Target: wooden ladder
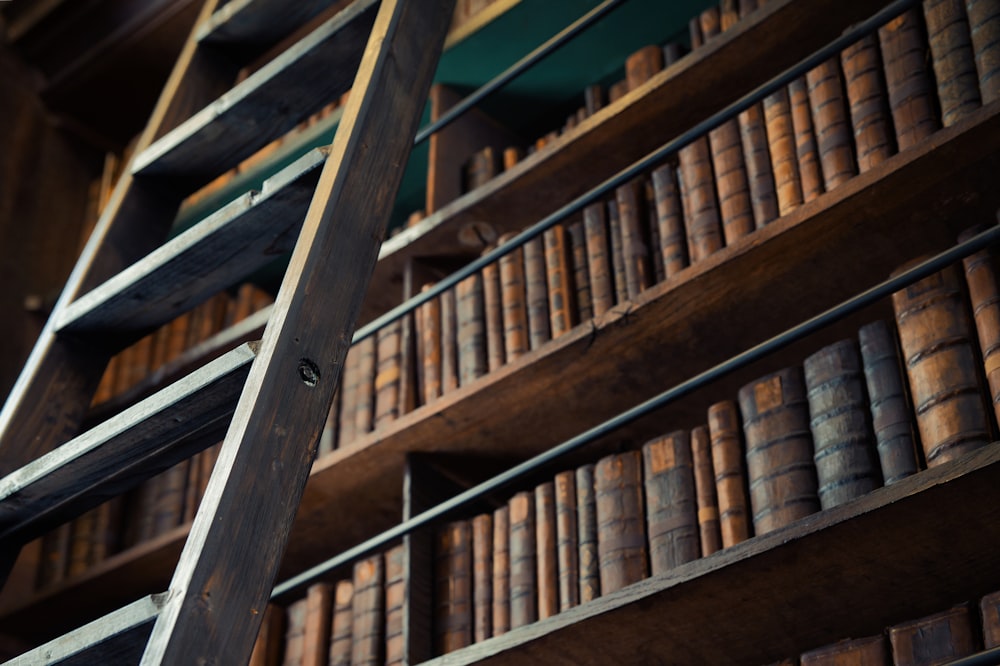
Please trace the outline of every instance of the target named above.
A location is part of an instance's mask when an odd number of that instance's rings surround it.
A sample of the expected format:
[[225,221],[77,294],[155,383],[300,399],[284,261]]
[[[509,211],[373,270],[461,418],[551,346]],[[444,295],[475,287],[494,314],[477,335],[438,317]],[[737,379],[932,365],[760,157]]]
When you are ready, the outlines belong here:
[[[22,545],[225,437],[216,465],[167,592],[140,600],[15,659],[13,663],[247,663],[326,418],[454,8],[455,0],[356,0],[234,87],[239,57],[334,4],[333,0],[208,0],[128,165],[0,415],[0,521],[0,580],[6,579]],[[87,432],[77,434],[110,356],[290,250],[294,250],[261,343],[244,344]],[[309,153],[268,180],[259,192],[250,192],[168,242],[164,242],[182,199],[348,90],[352,90],[332,146]]]

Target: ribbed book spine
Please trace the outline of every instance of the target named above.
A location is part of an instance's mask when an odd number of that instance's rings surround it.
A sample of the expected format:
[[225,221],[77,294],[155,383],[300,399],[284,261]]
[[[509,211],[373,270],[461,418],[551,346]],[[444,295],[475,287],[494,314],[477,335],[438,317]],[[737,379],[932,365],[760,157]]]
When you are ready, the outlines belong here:
[[351,579],[337,582],[335,589],[330,649],[328,662],[330,666],[350,666],[352,654],[354,584]]
[[800,658],[800,666],[890,666],[886,641],[882,634],[875,636],[852,640],[844,640],[837,643],[804,653]]
[[619,208],[616,199],[607,201],[607,216],[610,242],[609,246],[615,298],[615,303],[621,303],[628,299],[627,279],[626,275],[623,240]]
[[493,515],[492,598],[492,635],[497,636],[507,632],[510,628],[510,553],[509,549],[510,533],[509,506],[504,506],[497,509]]
[[648,576],[648,562],[644,521],[641,454],[635,451],[604,457],[596,464],[594,473],[599,564],[602,594],[613,592]]
[[472,544],[471,523],[465,519],[446,524],[439,532],[436,554],[436,641],[438,654],[445,654],[471,644],[473,635],[472,618]]
[[746,540],[752,535],[746,488],[746,474],[738,408],[731,400],[712,404],[708,411],[708,423],[719,513],[719,522],[722,548],[727,548]]
[[387,666],[395,666],[407,663],[406,645],[404,632],[406,596],[406,578],[405,565],[406,553],[405,548],[401,543],[385,553],[385,604],[386,608],[385,623],[385,657]]
[[526,295],[530,349],[537,349],[551,338],[551,333],[548,307],[547,280],[543,239],[536,237],[523,245],[525,269]]
[[456,304],[459,381],[460,386],[466,386],[487,372],[486,337],[482,277],[478,272],[456,284]]
[[719,203],[719,207],[725,244],[729,245],[754,230],[755,225],[738,121],[730,120],[708,134],[711,149]]
[[853,144],[843,90],[843,82],[840,70],[839,58],[831,58],[807,73],[808,93],[814,117],[814,122],[825,189],[829,191],[850,179],[855,173],[855,159],[853,153]]
[[790,367],[764,377],[741,388],[739,392],[740,410],[743,416],[747,452],[746,457],[754,530],[759,535],[779,528],[820,509],[816,472],[813,462],[813,447],[809,425],[809,410],[800,367]]
[[805,77],[797,77],[788,87],[793,129],[795,138],[801,188],[804,203],[808,203],[824,192],[823,181],[820,168],[816,135],[814,129],[810,104]]
[[581,604],[597,598],[601,595],[598,548],[596,502],[594,479],[594,464],[581,466],[575,471],[577,500],[577,534],[579,542],[578,554],[579,570],[579,597]]
[[578,527],[576,484],[576,476],[574,471],[567,471],[557,474],[554,480],[555,492],[555,509],[557,550],[559,611],[563,611],[579,604],[579,558],[577,531]]
[[654,277],[649,255],[647,235],[644,230],[644,222],[647,218],[644,208],[645,198],[641,180],[636,179],[618,188],[615,193],[618,207],[622,238],[622,249],[627,297],[630,301],[654,283]]
[[866,494],[881,485],[881,476],[871,443],[873,439],[870,423],[869,402],[866,393],[862,365],[854,340],[843,340],[823,348],[804,360],[803,367],[808,396],[810,423],[815,451],[814,456],[819,486],[819,498],[822,509],[829,509]]
[[374,391],[376,372],[376,341],[374,336],[370,336],[359,341],[356,345],[359,351],[357,391],[357,396],[355,404],[354,420],[355,436],[360,438],[372,431],[374,420]]
[[689,259],[692,264],[702,260],[723,247],[723,240],[716,198],[709,146],[706,138],[702,137],[697,139],[679,150],[679,157],[681,184],[685,208],[685,214]]
[[922,16],[919,9],[910,9],[880,28],[878,33],[883,59],[888,96],[898,148],[904,150],[916,144],[934,132],[939,127],[935,106],[933,79],[928,68],[927,47],[924,33]]
[[874,35],[868,35],[844,50],[841,55],[851,121],[853,127],[858,170],[860,174],[881,163],[892,154],[892,131],[887,111],[888,106],[882,79],[882,70],[877,39]]
[[473,558],[472,583],[473,617],[473,642],[483,641],[492,636],[493,588],[493,516],[489,514],[481,514],[472,520],[472,554]]
[[[419,331],[421,366],[421,389],[420,403],[429,404],[441,396],[442,390],[441,319],[440,297],[434,297],[418,307],[417,319]],[[425,284],[420,291],[428,291],[433,285]]]
[[681,564],[698,558],[700,553],[700,542],[697,515],[697,503],[689,431],[680,430],[647,442],[642,448],[650,566],[651,574],[657,575]]
[[568,234],[563,224],[558,224],[543,233],[543,242],[545,257],[545,266],[547,282],[548,307],[550,331],[553,338],[557,338],[572,328],[575,323],[575,304]]
[[455,390],[459,385],[459,376],[457,308],[455,288],[450,288],[440,294],[441,324],[441,369],[442,395]]
[[576,320],[580,322],[588,321],[594,316],[587,253],[586,236],[582,219],[576,219],[567,226],[568,235],[571,248],[570,254],[573,271],[573,281],[575,292]]
[[304,637],[307,607],[307,599],[300,599],[290,604],[286,610],[286,628],[283,666],[302,666],[304,653]]
[[[517,248],[502,256],[499,261],[502,298],[502,305],[504,340],[504,346],[507,362],[513,361],[528,351],[529,347],[524,266],[522,248]],[[499,242],[502,244],[514,237],[512,233],[500,237]]]
[[352,666],[378,666],[384,662],[384,586],[385,574],[382,554],[355,563],[354,569],[354,593],[352,607],[352,631],[351,662]]
[[960,0],[924,0],[923,4],[929,42],[936,82],[943,126],[949,127],[980,106],[978,79],[972,47],[970,30],[964,3]]
[[538,620],[544,619],[559,612],[559,579],[557,559],[557,539],[554,486],[552,482],[546,482],[536,487],[534,491],[535,496],[536,560],[536,579],[538,602]]
[[665,277],[671,277],[688,265],[686,234],[679,189],[677,184],[675,164],[668,162],[655,169],[652,173],[652,180],[654,193],[659,243],[659,252],[662,258]]
[[534,494],[528,490],[515,495],[508,503],[510,526],[509,553],[510,563],[510,628],[514,629],[535,622],[538,618],[536,575],[536,543]]
[[956,659],[976,653],[978,647],[972,624],[971,610],[968,605],[964,604],[954,608],[910,622],[894,626],[889,629],[889,639],[892,649],[893,663],[897,666],[923,666],[929,664],[944,664]]
[[584,228],[587,250],[587,262],[591,288],[593,315],[597,318],[614,306],[615,297],[610,249],[608,241],[608,230],[606,212],[603,202],[587,206],[583,211]]
[[663,69],[663,53],[659,45],[648,45],[631,54],[626,60],[625,65],[626,79],[629,90],[634,90],[647,81]]
[[711,440],[708,427],[703,425],[692,430],[690,434],[699,531],[700,552],[703,557],[722,549],[715,475],[712,459]]
[[325,583],[318,583],[311,586],[308,590],[306,600],[306,615],[303,639],[303,655],[302,662],[303,666],[327,666],[332,612],[332,587]]
[[377,333],[377,373],[375,379],[375,409],[374,428],[378,429],[395,420],[399,414],[399,399],[401,372],[401,347],[402,321],[398,319],[380,329]]
[[802,204],[802,189],[799,174],[794,132],[787,89],[781,89],[766,97],[763,103],[763,107],[767,130],[768,148],[772,167],[779,216],[784,216]]
[[346,357],[341,379],[342,393],[339,421],[339,440],[343,446],[350,443],[356,438],[355,419],[355,408],[358,397],[358,365],[360,357],[360,349],[356,344],[349,349]]
[[651,179],[643,178],[642,188],[645,199],[644,207],[646,212],[644,222],[644,229],[648,234],[648,252],[652,265],[652,279],[654,284],[662,282],[666,279],[665,268],[662,255],[658,248],[662,247],[659,236],[659,227],[655,195]]
[[979,81],[981,98],[984,105],[1000,99],[1000,3],[995,0],[965,0],[971,35],[971,39]]
[[[966,281],[973,310],[974,319],[992,404],[996,416],[1000,419],[1000,283],[998,279],[996,259],[991,248],[987,248],[963,259]],[[958,238],[963,242],[986,228],[977,226],[965,232]]]

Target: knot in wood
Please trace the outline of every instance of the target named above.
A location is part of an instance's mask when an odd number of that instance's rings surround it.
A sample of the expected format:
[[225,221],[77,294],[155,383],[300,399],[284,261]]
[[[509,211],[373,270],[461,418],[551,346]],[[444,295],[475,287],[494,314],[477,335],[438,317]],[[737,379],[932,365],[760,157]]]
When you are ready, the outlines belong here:
[[298,370],[300,378],[306,385],[311,387],[316,386],[320,379],[320,372],[318,367],[315,363],[308,359],[303,358],[299,360]]

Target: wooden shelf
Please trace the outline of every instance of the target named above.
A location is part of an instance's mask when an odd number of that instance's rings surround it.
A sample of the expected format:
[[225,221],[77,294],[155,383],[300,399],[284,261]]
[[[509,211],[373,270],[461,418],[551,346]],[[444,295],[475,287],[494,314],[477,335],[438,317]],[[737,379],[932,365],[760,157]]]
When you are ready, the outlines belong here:
[[547,619],[424,663],[437,665],[538,663],[587,664],[705,663],[757,665],[772,662],[843,639],[878,633],[886,626],[934,612],[1000,588],[1000,572],[996,555],[1000,542],[1000,505],[996,500],[1000,479],[1000,445],[995,443],[962,459],[925,471],[839,507],[811,515],[788,526],[683,565]]
[[273,43],[307,21],[341,0],[307,0],[291,3],[284,0],[231,0],[216,10],[208,20],[198,28],[196,38],[199,42],[231,45],[267,45]]

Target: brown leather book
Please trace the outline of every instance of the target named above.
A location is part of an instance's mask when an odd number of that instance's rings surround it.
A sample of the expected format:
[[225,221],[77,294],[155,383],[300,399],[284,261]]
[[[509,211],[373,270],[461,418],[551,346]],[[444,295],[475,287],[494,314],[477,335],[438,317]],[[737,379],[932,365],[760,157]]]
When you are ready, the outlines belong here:
[[[718,34],[721,30],[721,15],[719,7],[711,6],[704,10],[696,19],[698,24],[701,35],[701,39],[697,40],[697,46],[701,46],[705,42]],[[692,49],[696,48],[695,40],[692,36]]]
[[979,82],[981,98],[984,105],[1000,99],[1000,5],[994,0],[964,0],[971,33],[971,39]]
[[800,660],[801,666],[890,666],[891,662],[888,653],[888,647],[884,636],[880,635],[851,640],[843,640],[831,645],[807,652],[801,655]]
[[645,200],[644,206],[646,213],[644,224],[644,229],[648,234],[649,241],[648,252],[652,263],[653,273],[652,278],[654,284],[662,282],[666,279],[665,269],[662,254],[658,249],[662,246],[659,236],[658,215],[656,209],[656,201],[651,178],[645,177],[642,184]]
[[570,255],[571,249],[565,226],[558,224],[543,233],[544,256],[547,282],[549,324],[552,338],[556,338],[568,331],[575,325],[575,298]]
[[624,247],[619,208],[616,200],[612,199],[607,202],[608,225],[610,242],[609,248],[610,252],[615,298],[617,304],[628,300],[627,278],[625,268]]
[[978,650],[977,640],[974,634],[971,610],[969,604],[962,604],[946,611],[894,626],[889,629],[889,639],[892,649],[893,663],[897,666],[927,666],[948,663],[952,660],[972,654]]
[[841,53],[841,57],[851,121],[854,133],[858,172],[862,173],[884,161],[892,154],[892,129],[889,121],[887,100],[882,79],[882,68],[878,44],[875,34],[870,34],[847,48]]
[[154,535],[162,534],[181,524],[184,514],[185,493],[188,476],[189,461],[185,460],[170,468],[159,477],[160,481],[153,504],[152,531]]
[[897,344],[894,328],[885,321],[876,321],[862,327],[859,331],[859,340],[879,461],[884,484],[888,486],[919,471],[913,422],[900,353]]
[[627,58],[625,64],[626,82],[630,91],[637,88],[663,69],[663,53],[660,45],[648,45],[633,53]]
[[599,84],[593,84],[584,89],[585,108],[588,117],[593,115],[602,108],[605,104],[604,90]]
[[463,193],[471,191],[485,184],[498,173],[498,159],[492,147],[488,146],[473,154],[462,167],[462,186],[461,190]]
[[769,154],[772,167],[779,216],[784,216],[802,204],[802,190],[798,167],[798,160],[795,145],[795,138],[787,89],[781,89],[764,98],[763,107],[766,124]]
[[87,570],[91,564],[91,553],[96,521],[96,511],[91,509],[70,522],[70,530],[69,550],[67,560],[67,576],[71,578],[80,574]]
[[378,554],[354,564],[354,592],[352,604],[352,619],[351,662],[352,666],[378,666],[384,662],[384,588],[385,574],[382,555]]
[[558,473],[554,478],[555,496],[555,511],[557,555],[559,612],[579,604],[579,548],[577,535],[578,523],[576,485],[576,475],[573,470]]
[[66,575],[69,561],[72,535],[72,528],[71,523],[65,523],[42,536],[41,555],[41,561],[38,571],[36,586],[40,589],[48,587],[64,579]]
[[286,608],[286,627],[283,663],[293,666],[302,666],[304,653],[304,638],[307,609],[307,600],[303,598],[292,603]]
[[611,104],[617,101],[626,95],[629,89],[627,81],[624,78],[610,85],[608,89],[608,103]]
[[608,594],[649,576],[643,501],[641,453],[636,450],[603,457],[595,466],[594,477],[599,566],[602,594]]
[[[523,250],[518,248],[503,255],[499,261],[500,277],[502,293],[502,307],[505,355],[508,363],[513,361],[528,351],[529,347]],[[501,245],[513,238],[515,234],[505,234],[497,240]]]
[[747,496],[746,466],[741,439],[740,417],[736,404],[730,400],[712,404],[708,411],[708,425],[710,436],[712,460],[715,477],[719,514],[719,524],[722,548],[727,548],[748,539],[752,534]]
[[587,253],[586,236],[582,219],[576,219],[567,225],[568,236],[570,244],[570,251],[576,308],[576,320],[580,322],[588,321],[594,316]]
[[555,494],[553,482],[546,482],[537,486],[534,491],[535,498],[536,560],[536,581],[538,601],[538,619],[544,619],[559,612],[559,575],[557,559],[557,537],[555,507]]
[[801,368],[796,366],[783,369],[754,381],[740,389],[739,398],[747,449],[746,457],[754,530],[759,535],[779,528],[821,509],[817,493],[817,476],[812,457],[813,447],[809,424],[809,410]]
[[492,637],[493,587],[493,518],[491,514],[482,514],[472,519],[472,586],[473,620],[473,643]]
[[509,546],[510,572],[510,628],[514,629],[535,622],[538,618],[538,610],[536,576],[536,540],[534,494],[530,491],[523,491],[511,498],[508,503],[510,531]]
[[708,427],[703,425],[692,430],[690,435],[699,531],[699,539],[701,556],[708,556],[722,548],[715,476],[712,460],[711,439]]
[[738,115],[742,148],[745,160],[746,175],[755,227],[760,228],[778,217],[778,204],[771,164],[763,103],[757,103]]
[[984,648],[989,649],[1000,647],[1000,592],[995,592],[983,597],[980,602],[980,610],[982,621],[982,632],[984,640]]
[[[103,503],[95,509],[96,513],[95,524],[90,556],[92,564],[99,563],[118,550],[122,525],[121,521],[123,502],[123,497],[119,496]],[[185,511],[184,522],[188,522],[187,515],[190,510],[192,517],[197,508],[195,501],[195,506],[190,508],[185,503]],[[196,466],[193,460],[189,463],[189,468]]]
[[808,94],[813,112],[814,123],[825,189],[829,191],[850,179],[856,172],[851,129],[847,114],[847,108],[843,91],[844,87],[838,58],[831,58],[807,73]]
[[435,634],[437,654],[444,654],[471,644],[473,635],[472,617],[473,611],[472,582],[472,533],[470,520],[458,520],[442,526],[438,533],[436,553],[435,601],[436,611]]
[[493,517],[492,594],[492,614],[491,618],[492,635],[497,636],[507,632],[510,628],[510,554],[509,547],[510,531],[509,510],[508,506],[503,506],[494,511]]
[[330,666],[350,666],[352,653],[353,606],[354,584],[352,580],[345,580],[337,582],[335,588],[333,614],[331,626],[331,638],[328,662]]
[[328,659],[332,610],[332,586],[325,583],[316,583],[308,589],[306,600],[306,613],[302,644],[302,666],[326,666]]
[[615,305],[615,295],[611,254],[608,237],[608,229],[605,205],[601,202],[586,207],[583,212],[584,227],[587,249],[587,262],[591,288],[593,315],[598,317]]
[[980,106],[981,100],[969,25],[963,0],[926,0],[923,4],[932,64],[936,80],[943,127],[949,127]]
[[596,503],[594,480],[594,464],[580,466],[575,472],[575,482],[577,506],[577,525],[579,580],[579,599],[582,604],[597,598],[601,595],[598,549]]
[[374,394],[376,371],[376,336],[370,336],[356,343],[359,355],[358,366],[357,397],[355,403],[355,436],[359,438],[372,431],[374,422]]
[[529,340],[531,349],[536,349],[552,338],[551,334],[548,307],[547,280],[543,239],[537,236],[523,246],[525,269],[526,299],[527,307]]
[[669,278],[687,266],[688,262],[686,233],[679,189],[676,178],[676,165],[670,161],[652,171],[652,181],[655,200],[659,243],[658,251],[662,258],[665,277]]
[[688,256],[692,264],[704,259],[724,246],[716,198],[710,151],[707,139],[701,136],[682,148],[678,152],[680,168],[679,172],[688,244]]
[[870,422],[869,402],[865,389],[865,379],[856,343],[853,339],[840,341],[827,346],[805,359],[803,367],[808,399],[810,422],[814,446],[814,458],[819,486],[819,498],[822,509],[832,508],[868,493],[881,485],[881,476],[873,444],[874,438]]
[[632,300],[654,283],[655,279],[650,259],[648,235],[644,227],[648,216],[645,210],[645,195],[641,179],[635,179],[616,189],[616,199],[621,230],[622,253],[627,299]]
[[486,333],[482,275],[476,273],[456,284],[456,306],[459,382],[460,386],[466,386],[487,372]]
[[512,146],[514,147],[509,147],[504,150],[502,155],[503,167],[505,171],[514,167],[523,157],[523,152],[520,147]]
[[377,370],[374,383],[375,393],[375,405],[374,428],[377,429],[395,420],[399,415],[399,399],[401,372],[401,343],[402,321],[398,319],[380,329],[376,335],[377,359]]
[[352,345],[347,352],[341,378],[341,407],[339,421],[339,434],[338,439],[342,446],[349,444],[356,438],[355,417],[356,405],[358,397],[359,365],[361,351],[357,345]]
[[441,321],[441,364],[442,394],[454,391],[459,385],[459,374],[457,314],[456,292],[454,287],[444,291],[440,295]]
[[698,558],[700,554],[700,544],[697,514],[697,505],[690,438],[687,430],[679,430],[647,442],[642,448],[647,528],[649,547],[650,569],[652,575],[657,575],[681,564]]
[[[504,347],[503,304],[499,263],[495,261],[482,268],[484,317],[485,321],[487,368],[489,372],[495,371],[504,365],[506,358]],[[494,249],[491,245],[484,252],[484,254]]]
[[939,126],[935,107],[933,78],[929,69],[922,14],[919,9],[910,9],[881,27],[878,33],[883,59],[888,97],[898,148],[904,150],[914,145],[934,132]]
[[[966,282],[971,302],[978,339],[989,389],[989,394],[995,414],[1000,418],[1000,282],[998,282],[997,261],[992,248],[987,248],[963,259]],[[964,241],[987,228],[984,226],[976,226],[962,233],[959,237],[960,242]]]
[[404,626],[405,622],[407,589],[405,568],[406,552],[402,543],[385,552],[385,604],[386,608],[385,621],[385,659],[387,665],[401,665],[407,663],[406,647]]
[[277,666],[281,664],[282,654],[282,643],[284,632],[284,609],[269,603],[265,609],[262,621],[249,662],[249,666]]
[[788,87],[793,129],[795,137],[800,180],[802,190],[803,202],[808,203],[824,192],[822,176],[820,172],[816,134],[814,130],[805,77],[797,77]]
[[990,432],[977,374],[971,327],[967,318],[960,276],[953,266],[893,294],[893,302],[903,357],[905,361],[918,429],[926,463],[930,467],[961,456],[990,442]]

